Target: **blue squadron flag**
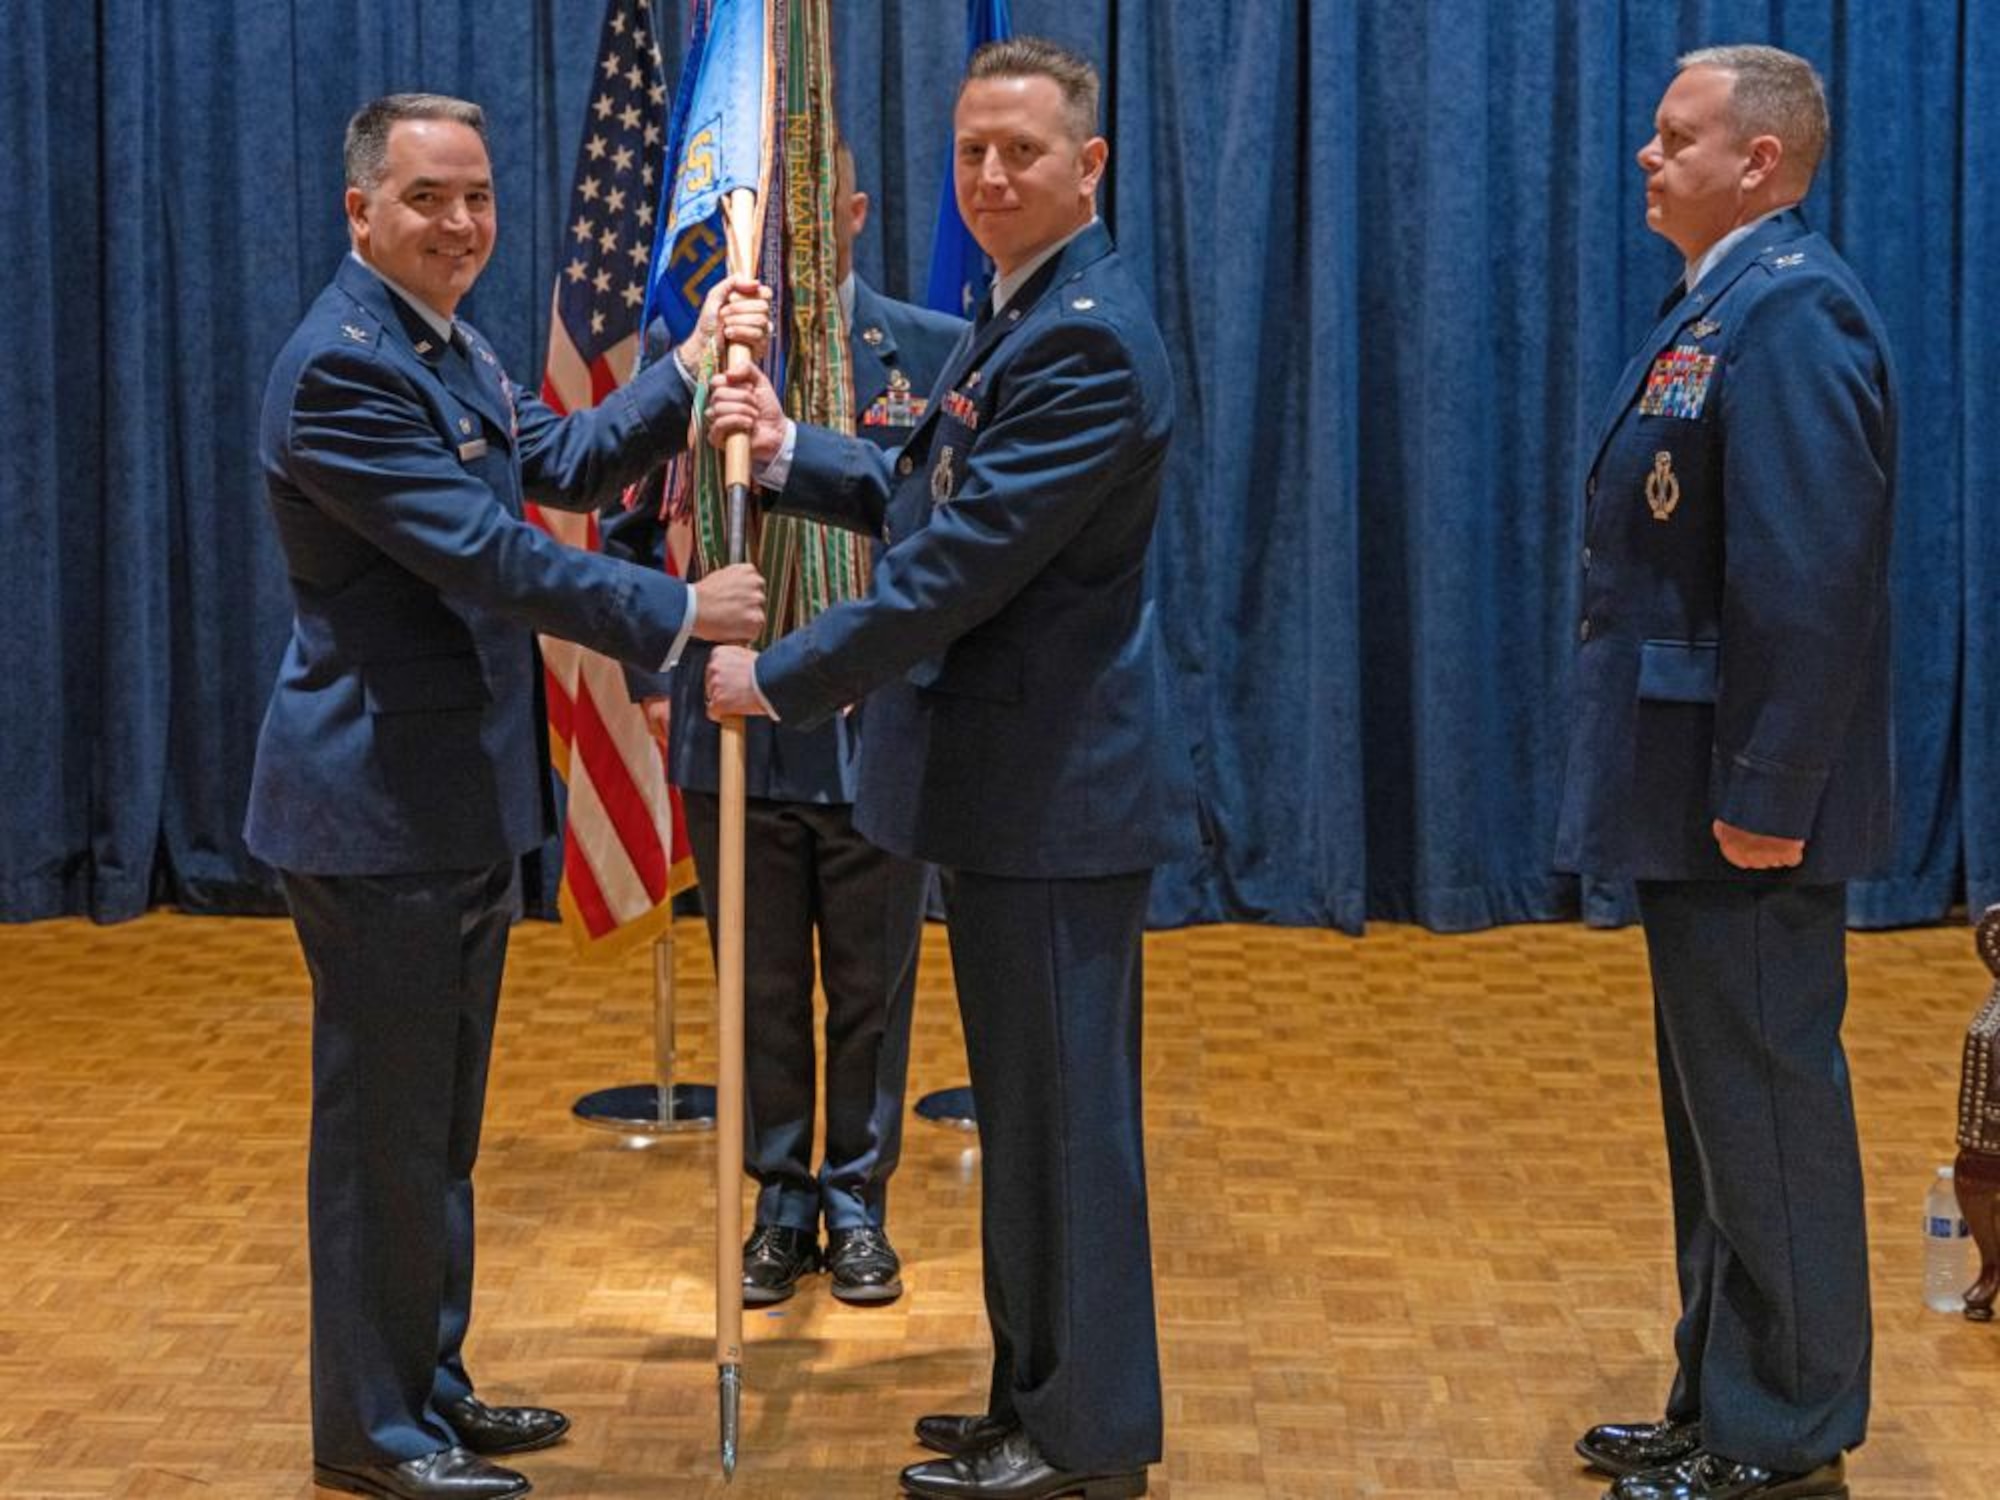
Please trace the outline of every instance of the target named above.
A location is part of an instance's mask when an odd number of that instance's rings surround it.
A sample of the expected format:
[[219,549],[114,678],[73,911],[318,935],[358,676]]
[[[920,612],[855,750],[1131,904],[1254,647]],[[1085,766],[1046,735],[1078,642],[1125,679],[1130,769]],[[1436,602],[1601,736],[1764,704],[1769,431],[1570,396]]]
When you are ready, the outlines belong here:
[[[931,308],[970,320],[991,279],[991,265],[964,223],[957,206],[954,177],[955,142],[948,139],[925,301]],[[967,58],[986,42],[1012,37],[1013,27],[1007,0],[967,0]]]
[[772,141],[771,19],[766,0],[698,0],[669,132],[667,170],[642,325],[651,329],[654,317],[662,318],[676,344],[692,332],[706,292],[726,271],[727,251],[722,210],[727,193],[747,188],[767,202]]

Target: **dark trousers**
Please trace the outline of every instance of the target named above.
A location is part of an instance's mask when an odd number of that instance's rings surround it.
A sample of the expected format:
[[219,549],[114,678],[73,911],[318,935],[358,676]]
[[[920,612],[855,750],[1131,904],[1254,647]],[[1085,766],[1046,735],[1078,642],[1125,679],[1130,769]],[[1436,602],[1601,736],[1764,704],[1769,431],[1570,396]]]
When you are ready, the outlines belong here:
[[1640,882],[1639,899],[1655,990],[1659,1059],[1683,1311],[1675,1336],[1678,1367],[1668,1415],[1702,1421],[1705,1446],[1724,1457],[1780,1470],[1809,1470],[1864,1440],[1869,1403],[1871,1330],[1862,1178],[1849,1075],[1840,1032],[1846,1006],[1845,887],[1752,880],[1738,882]]
[[283,884],[313,984],[312,1114],[308,1181],[313,1439],[316,1459],[336,1464],[397,1462],[449,1447],[458,1439],[437,1408],[472,1391],[462,1358],[473,1284],[473,1168],[476,1161],[499,985],[515,902],[513,861],[481,870],[388,876],[320,876],[283,872]]
[[[850,806],[753,799],[746,804],[745,1065],[746,1172],[759,1184],[755,1222],[811,1231],[884,1225],[888,1184],[899,1159],[910,1028],[923,914],[925,867],[878,850],[853,829]],[[718,799],[685,791],[682,799],[713,943],[718,910]],[[812,1166],[818,1062],[814,1022],[815,932],[818,940],[818,974],[827,998],[824,1068],[826,1131],[822,1163]]]
[[1162,1423],[1141,1112],[1142,944],[1150,871],[1099,879],[1010,880],[958,870],[952,883],[950,937],[982,1147],[982,1231],[986,1305],[995,1349],[989,1411],[1020,1422],[1049,1460],[1071,1470],[1121,1470],[1158,1460]]

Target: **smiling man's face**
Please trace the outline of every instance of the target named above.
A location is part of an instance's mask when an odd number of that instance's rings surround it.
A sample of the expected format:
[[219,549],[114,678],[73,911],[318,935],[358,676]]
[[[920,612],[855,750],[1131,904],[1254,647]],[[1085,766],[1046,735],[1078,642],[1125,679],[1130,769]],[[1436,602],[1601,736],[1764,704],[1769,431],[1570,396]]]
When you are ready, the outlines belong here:
[[389,131],[384,174],[371,188],[348,187],[346,205],[354,248],[366,262],[448,318],[486,265],[494,245],[496,218],[490,162],[480,133],[456,120],[398,120]]
[[955,108],[955,189],[960,214],[976,241],[1004,275],[1089,222],[1109,148],[1101,137],[1079,138],[1067,112],[1060,84],[1048,76],[978,78],[965,84]]

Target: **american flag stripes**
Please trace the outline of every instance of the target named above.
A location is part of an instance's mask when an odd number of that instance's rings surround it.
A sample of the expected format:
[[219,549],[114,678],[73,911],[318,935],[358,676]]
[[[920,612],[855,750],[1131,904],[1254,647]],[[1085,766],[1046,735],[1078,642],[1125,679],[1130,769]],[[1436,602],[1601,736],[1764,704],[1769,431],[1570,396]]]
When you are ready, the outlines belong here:
[[[635,365],[664,159],[668,94],[647,0],[611,0],[601,34],[582,144],[573,178],[541,394],[560,413],[592,407],[631,376]],[[573,644],[542,639],[553,756],[568,793],[560,909],[577,945],[588,952],[611,952],[655,937],[669,919],[672,895],[693,882],[693,865],[676,793],[667,784],[662,754],[628,694],[621,665]],[[596,517],[529,507],[529,518],[562,541],[595,550],[600,545]],[[686,537],[672,537],[667,565],[677,573],[686,560]]]

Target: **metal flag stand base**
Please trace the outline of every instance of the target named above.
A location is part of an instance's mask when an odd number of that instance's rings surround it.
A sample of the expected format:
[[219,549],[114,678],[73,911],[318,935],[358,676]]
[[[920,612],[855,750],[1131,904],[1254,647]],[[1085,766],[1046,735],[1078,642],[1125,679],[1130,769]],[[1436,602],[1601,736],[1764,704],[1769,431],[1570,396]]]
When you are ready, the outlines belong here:
[[675,1034],[672,924],[668,925],[654,944],[655,1050],[655,1082],[609,1087],[581,1096],[573,1106],[573,1114],[582,1124],[621,1135],[633,1146],[647,1146],[659,1137],[714,1130],[717,1091],[710,1085],[675,1083]]
[[979,1127],[972,1089],[968,1085],[933,1091],[920,1097],[913,1108],[920,1118],[943,1127],[968,1132],[975,1132]]

